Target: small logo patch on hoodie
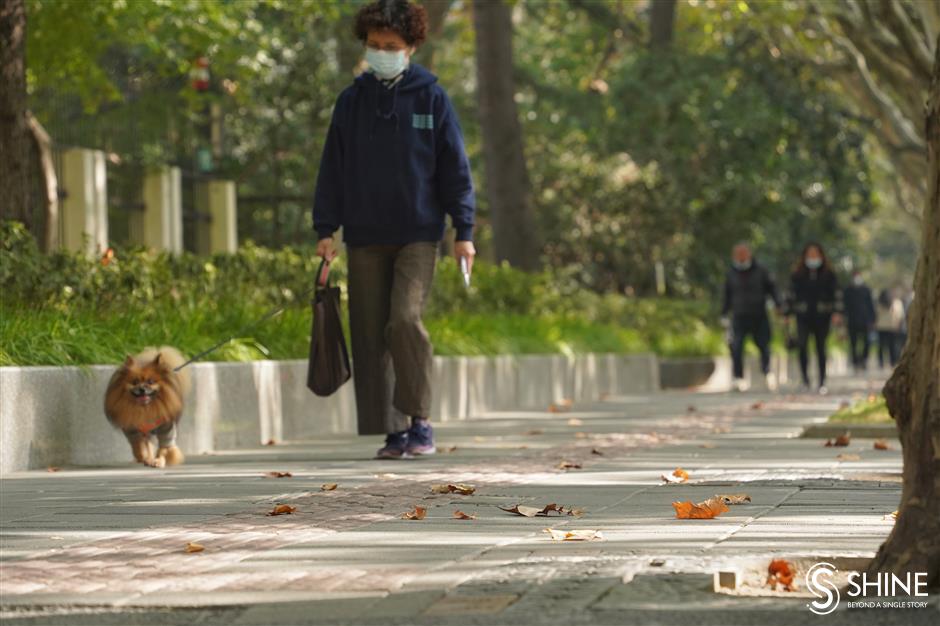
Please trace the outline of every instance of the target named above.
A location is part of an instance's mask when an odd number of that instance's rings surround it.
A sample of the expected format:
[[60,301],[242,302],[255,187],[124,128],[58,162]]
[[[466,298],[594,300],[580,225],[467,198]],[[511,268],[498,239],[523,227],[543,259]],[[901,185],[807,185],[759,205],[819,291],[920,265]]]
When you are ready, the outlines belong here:
[[413,128],[420,129],[433,129],[433,114],[413,114]]

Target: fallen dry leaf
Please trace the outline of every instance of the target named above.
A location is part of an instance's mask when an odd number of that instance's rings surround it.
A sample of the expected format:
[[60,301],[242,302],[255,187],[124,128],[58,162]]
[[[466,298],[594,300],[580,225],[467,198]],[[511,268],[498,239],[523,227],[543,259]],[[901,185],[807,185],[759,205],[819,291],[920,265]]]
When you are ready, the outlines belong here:
[[296,507],[290,505],[282,504],[277,504],[273,510],[267,513],[267,516],[276,516],[280,515],[291,514],[296,511]]
[[472,514],[468,514],[458,510],[455,510],[453,514],[453,519],[466,520],[473,520],[477,519],[477,516]]
[[558,464],[557,468],[562,470],[575,469],[582,469],[582,464],[574,462],[563,460]]
[[887,441],[883,439],[878,439],[873,443],[873,448],[877,450],[889,450],[891,449]]
[[758,401],[753,403],[750,407],[751,410],[759,410],[764,408],[765,404],[763,401]]
[[826,441],[825,447],[844,447],[849,445],[851,439],[850,432],[846,431],[846,432],[839,436],[833,440],[831,439]]
[[599,530],[559,530],[547,528],[542,531],[549,534],[554,541],[583,541],[600,540],[604,538]]
[[567,425],[572,426],[579,426],[583,425],[583,421],[581,419],[577,418],[571,418],[567,421]]
[[696,411],[697,410],[695,406],[693,405],[689,405],[687,408],[687,412],[690,413],[692,413]]
[[873,394],[869,394],[867,399],[869,403],[870,402],[874,402],[878,400],[878,396],[877,395],[872,393]]
[[520,505],[515,505],[511,507],[497,507],[504,511],[527,517],[533,517],[537,516],[546,517],[553,513],[560,515],[565,515],[580,516],[584,513],[582,509],[569,509],[553,503],[547,505],[540,509],[539,508]]
[[194,553],[201,552],[205,550],[204,546],[194,542],[190,542],[185,546],[184,551],[187,553]]
[[751,497],[747,494],[741,493],[743,494],[721,494],[714,496],[727,505],[732,505],[743,504],[751,501]]
[[270,439],[264,444],[267,446],[272,446],[276,445],[276,443],[274,439]]
[[786,561],[782,559],[775,559],[770,562],[768,569],[768,577],[767,582],[771,589],[776,590],[778,584],[783,586],[786,591],[793,591],[793,582],[794,574],[792,566]]
[[896,520],[898,516],[898,510],[895,510],[895,511],[891,513],[884,516],[885,521],[886,520],[890,519],[892,520]]
[[588,435],[586,432],[582,432],[578,431],[580,432],[575,433],[575,438],[579,439],[583,439],[588,437]]
[[603,452],[602,452],[596,448],[592,448],[591,453],[591,454],[599,456],[603,456]]
[[849,408],[850,404],[848,401],[844,400],[839,403],[838,409],[844,409]]
[[528,431],[526,431],[525,435],[531,436],[535,436],[542,435],[544,431],[541,429],[532,429]]
[[417,506],[416,505],[412,511],[401,514],[401,519],[410,520],[421,520],[425,519],[427,511],[425,508]]
[[713,449],[716,447],[715,443],[707,442],[700,445],[700,448],[709,449]]
[[61,468],[56,466],[50,466],[45,470],[48,472],[58,472],[62,469]]
[[486,438],[481,436],[475,436],[474,439],[475,442],[480,443],[485,442],[486,440]]
[[322,485],[321,486],[321,491],[333,491],[337,489],[338,485],[337,483],[326,483]]
[[677,468],[670,474],[663,474],[661,477],[665,482],[670,483],[682,483],[688,481],[689,475],[686,471],[681,468]]
[[292,477],[292,473],[285,471],[270,471],[263,475],[267,478],[279,478]]
[[431,486],[431,491],[434,493],[441,494],[456,493],[460,495],[472,495],[476,489],[474,486],[463,484],[436,484]]
[[849,454],[844,453],[836,456],[837,460],[844,461],[858,461],[862,459],[858,454],[854,454],[850,453]]
[[681,502],[673,502],[672,504],[676,512],[677,519],[711,519],[729,510],[722,500],[716,497],[714,497],[694,505],[691,501]]

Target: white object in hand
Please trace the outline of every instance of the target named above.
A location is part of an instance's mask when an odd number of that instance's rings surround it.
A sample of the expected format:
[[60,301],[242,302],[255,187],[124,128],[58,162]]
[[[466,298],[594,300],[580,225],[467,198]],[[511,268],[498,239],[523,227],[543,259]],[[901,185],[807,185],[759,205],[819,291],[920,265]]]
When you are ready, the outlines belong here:
[[470,271],[469,271],[467,258],[465,256],[461,256],[459,260],[460,264],[460,270],[462,274],[465,286],[468,290],[470,287]]

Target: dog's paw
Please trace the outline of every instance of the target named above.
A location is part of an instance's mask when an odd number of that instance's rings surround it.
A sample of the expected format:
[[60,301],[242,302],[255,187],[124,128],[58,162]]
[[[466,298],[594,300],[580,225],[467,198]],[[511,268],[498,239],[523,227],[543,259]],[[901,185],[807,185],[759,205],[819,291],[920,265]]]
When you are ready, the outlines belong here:
[[157,457],[147,463],[148,466],[155,468],[164,468],[166,464],[166,460],[161,457]]
[[170,446],[172,447],[160,448],[157,455],[159,458],[164,459],[167,466],[178,465],[184,462],[184,456],[180,449],[176,446]]

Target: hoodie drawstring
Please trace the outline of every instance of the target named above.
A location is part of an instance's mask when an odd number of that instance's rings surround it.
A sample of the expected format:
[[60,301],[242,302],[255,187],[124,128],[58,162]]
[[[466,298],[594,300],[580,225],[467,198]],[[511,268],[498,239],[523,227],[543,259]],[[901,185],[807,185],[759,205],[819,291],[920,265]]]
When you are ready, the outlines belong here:
[[399,123],[400,119],[396,109],[397,105],[397,98],[399,87],[401,80],[392,87],[392,101],[391,106],[388,112],[384,112],[379,108],[381,83],[376,81],[376,109],[370,129],[370,139],[374,137],[374,131],[376,123],[376,119],[380,117],[387,120],[394,118],[396,133],[400,131]]

